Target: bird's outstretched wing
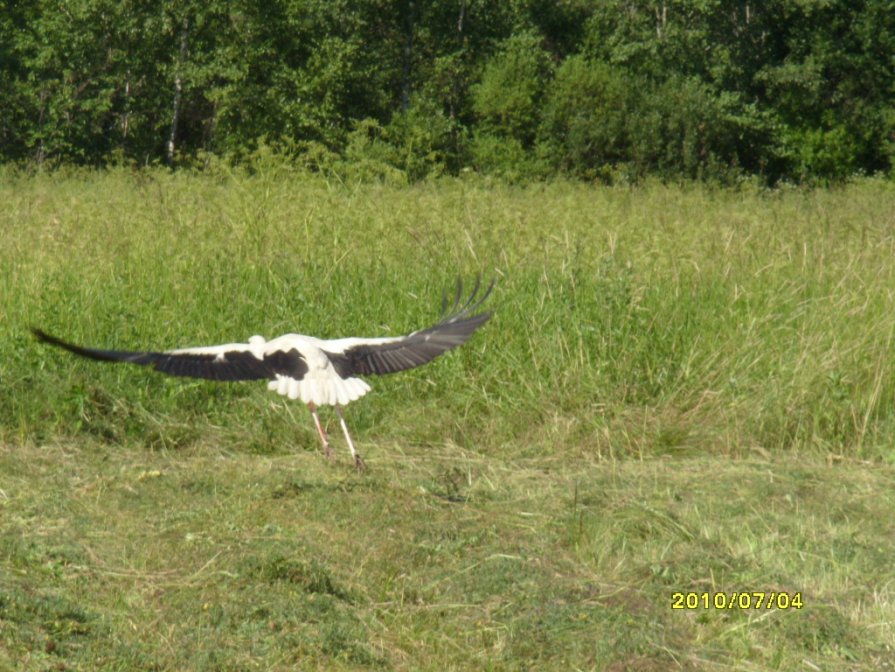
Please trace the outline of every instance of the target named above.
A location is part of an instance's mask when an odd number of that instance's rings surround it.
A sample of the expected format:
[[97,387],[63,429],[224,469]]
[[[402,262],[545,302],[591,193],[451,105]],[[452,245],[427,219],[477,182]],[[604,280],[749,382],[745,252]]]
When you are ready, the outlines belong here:
[[265,352],[260,359],[245,343],[157,352],[122,351],[87,348],[66,342],[38,329],[31,330],[40,341],[54,345],[80,356],[100,361],[121,362],[149,366],[167,375],[226,381],[273,379],[279,374],[301,379],[308,370],[307,364],[297,350]]
[[488,297],[494,286],[494,281],[480,294],[482,280],[478,279],[469,297],[461,304],[463,293],[462,283],[458,280],[456,294],[449,310],[447,295],[443,301],[441,318],[435,325],[402,337],[390,338],[351,338],[334,340],[325,342],[323,349],[332,362],[338,374],[343,378],[357,375],[388,374],[420,366],[467,341],[491,316],[490,312],[474,313]]

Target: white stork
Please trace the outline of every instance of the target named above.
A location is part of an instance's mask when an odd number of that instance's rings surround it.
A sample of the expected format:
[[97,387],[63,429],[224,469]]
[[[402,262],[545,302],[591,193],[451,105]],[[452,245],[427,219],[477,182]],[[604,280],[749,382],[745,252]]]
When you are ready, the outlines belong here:
[[268,379],[268,389],[292,399],[301,399],[309,408],[326,456],[332,458],[333,452],[317,413],[317,406],[331,405],[335,408],[357,469],[364,469],[364,462],[356,450],[343,415],[342,407],[366,394],[371,388],[359,375],[386,374],[418,367],[467,341],[475,331],[490,318],[490,312],[475,313],[492,291],[494,281],[479,297],[480,280],[462,305],[462,285],[458,280],[456,295],[449,311],[447,295],[443,302],[441,319],[433,326],[400,337],[323,339],[292,333],[268,341],[257,335],[242,343],[187,348],[157,352],[104,350],[81,347],[64,341],[36,328],[31,329],[39,340],[62,348],[74,354],[96,360],[146,365],[168,375],[226,381]]

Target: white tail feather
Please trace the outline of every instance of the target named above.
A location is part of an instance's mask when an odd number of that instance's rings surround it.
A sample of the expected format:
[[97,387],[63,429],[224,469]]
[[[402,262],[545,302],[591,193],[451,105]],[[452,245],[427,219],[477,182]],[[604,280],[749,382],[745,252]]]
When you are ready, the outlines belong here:
[[364,396],[371,388],[366,382],[358,378],[320,380],[316,377],[311,376],[300,381],[286,376],[279,376],[274,380],[268,382],[268,389],[291,399],[300,399],[305,403],[313,403],[318,406],[339,404],[343,406]]

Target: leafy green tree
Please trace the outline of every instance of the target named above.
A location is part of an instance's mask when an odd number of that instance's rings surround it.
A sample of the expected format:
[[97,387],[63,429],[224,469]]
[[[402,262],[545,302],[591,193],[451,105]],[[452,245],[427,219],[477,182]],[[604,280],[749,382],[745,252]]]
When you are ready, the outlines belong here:
[[543,95],[552,73],[552,66],[549,54],[541,46],[541,38],[535,34],[527,32],[511,36],[503,43],[500,50],[487,62],[480,83],[472,88],[473,107],[481,123],[481,130],[516,139],[525,147],[531,147],[537,132]]
[[38,163],[48,156],[60,155],[91,162],[110,149],[109,136],[122,132],[114,110],[116,100],[122,93],[116,85],[118,70],[122,63],[121,53],[112,30],[114,8],[87,1],[67,3],[55,12],[39,11],[37,7],[20,34],[15,36],[13,44],[27,72],[23,82],[24,104],[34,116],[34,122],[23,129],[23,142]]
[[0,7],[0,83],[0,146],[3,158],[20,159],[26,156],[28,149],[25,136],[34,110],[27,90],[28,70],[20,45],[21,36],[33,21],[36,11],[35,2],[22,2],[18,3],[3,3]]
[[591,178],[612,172],[613,167],[629,161],[628,109],[631,96],[630,77],[621,69],[580,56],[571,56],[560,65],[546,92],[539,139],[543,151],[554,166],[560,170]]
[[638,174],[654,173],[668,177],[707,178],[727,180],[738,176],[761,149],[766,124],[754,108],[744,104],[737,93],[719,92],[696,77],[673,76],[657,84],[644,83],[632,107],[633,111],[629,120],[630,154]]
[[205,150],[236,160],[250,159],[261,146],[306,151],[309,165],[338,154],[370,157],[414,179],[444,170],[456,172],[469,165],[517,179],[557,171],[586,177],[654,173],[666,176],[721,176],[742,170],[777,179],[840,179],[859,172],[891,171],[895,153],[895,11],[891,0],[768,0],[759,4],[746,0],[515,0],[506,3],[487,0],[24,0],[0,5],[0,154],[4,159],[99,164],[109,160],[179,163]]
[[895,77],[891,54],[895,52],[895,12],[890,0],[830,0],[814,3],[780,0],[756,3],[739,0],[617,0],[599,4],[589,19],[583,52],[598,60],[623,66],[662,87],[664,81],[701,81],[718,95],[726,111],[717,120],[734,118],[745,131],[736,153],[741,167],[776,180],[783,175],[808,180],[811,176],[842,177],[859,170],[890,170],[893,161],[885,137],[892,132],[889,117]]
[[[216,40],[206,51],[213,56],[196,65],[198,82],[214,109],[214,148],[229,153],[237,153],[254,145],[259,139],[316,141],[334,147],[342,146],[355,120],[370,117],[383,120],[394,96],[394,79],[389,69],[380,67],[377,56],[387,63],[396,61],[399,45],[393,42],[394,32],[379,12],[384,2],[353,3],[313,0],[302,2],[267,2],[252,0],[230,11],[230,41],[226,44]],[[378,38],[373,36],[374,27],[382,30]]]
[[778,39],[783,45],[784,58],[768,60],[756,74],[755,80],[761,87],[761,96],[778,121],[777,158],[781,160],[780,172],[798,178],[841,178],[862,169],[866,172],[891,169],[893,156],[886,149],[893,128],[888,121],[895,88],[895,9],[891,2],[868,0],[859,3],[839,0],[823,3],[788,4],[785,22],[777,28]]

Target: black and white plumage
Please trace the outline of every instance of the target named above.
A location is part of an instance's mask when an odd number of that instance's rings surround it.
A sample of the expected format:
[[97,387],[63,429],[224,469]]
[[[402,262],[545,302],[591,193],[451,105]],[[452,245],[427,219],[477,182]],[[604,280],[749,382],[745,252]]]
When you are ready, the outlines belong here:
[[363,468],[363,463],[354,446],[340,408],[368,393],[370,386],[358,376],[387,374],[418,367],[467,341],[490,317],[490,312],[476,313],[493,289],[494,281],[480,294],[481,284],[478,280],[470,296],[462,303],[462,284],[458,281],[455,299],[449,310],[447,296],[443,302],[441,319],[433,326],[400,337],[323,339],[292,333],[268,341],[260,336],[252,336],[248,342],[160,351],[124,351],[87,348],[69,343],[38,329],[31,329],[40,341],[54,345],[80,356],[101,361],[120,362],[149,366],[168,375],[224,381],[269,380],[267,388],[291,399],[300,399],[309,407],[326,454],[331,457],[332,452],[316,411],[320,405],[334,405],[357,468]]

